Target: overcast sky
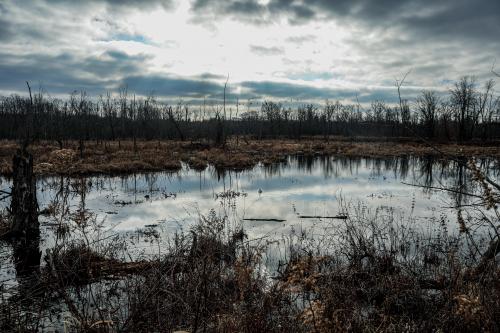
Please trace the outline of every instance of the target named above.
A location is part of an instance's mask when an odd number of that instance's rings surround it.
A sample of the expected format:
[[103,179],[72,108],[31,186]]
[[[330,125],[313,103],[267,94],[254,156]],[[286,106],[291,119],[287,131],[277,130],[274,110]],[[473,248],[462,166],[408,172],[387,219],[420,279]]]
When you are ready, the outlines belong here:
[[397,97],[393,81],[411,69],[404,92],[409,98],[425,88],[445,91],[461,75],[474,74],[480,81],[491,77],[491,68],[497,56],[500,68],[500,0],[494,0],[376,0],[153,0],[96,0],[80,1],[48,0],[0,0],[0,94],[26,93],[25,81],[29,80],[37,89],[40,85],[51,96],[64,96],[75,90],[84,90],[95,96],[106,91],[116,92],[121,87],[128,86],[128,91],[141,95],[153,94],[164,99],[191,101],[198,98],[219,99],[228,74],[231,99],[238,97],[242,100],[270,98],[280,100],[318,101],[327,99],[355,100],[357,95],[361,103],[380,98],[390,102]]

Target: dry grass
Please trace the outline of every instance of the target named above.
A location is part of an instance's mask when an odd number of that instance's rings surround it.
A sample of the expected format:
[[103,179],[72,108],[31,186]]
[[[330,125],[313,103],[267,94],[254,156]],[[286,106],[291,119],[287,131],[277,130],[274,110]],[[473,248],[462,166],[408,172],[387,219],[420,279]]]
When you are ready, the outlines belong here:
[[[299,154],[310,155],[377,157],[412,155],[418,156],[429,155],[441,155],[437,151],[421,143],[411,142],[389,142],[366,138],[358,139],[366,141],[351,141],[344,138],[336,138],[327,142],[318,137],[299,141],[289,140],[237,140],[232,140],[223,148],[208,145],[176,141],[138,141],[135,149],[132,141],[96,142],[86,142],[82,158],[76,142],[66,142],[63,149],[53,142],[40,142],[34,145],[30,149],[34,155],[35,163],[35,172],[40,175],[61,174],[67,175],[90,174],[109,174],[177,170],[181,168],[181,161],[186,163],[195,170],[204,170],[209,163],[220,169],[242,170],[251,168],[260,162],[267,164],[283,161],[287,155]],[[483,146],[471,144],[464,145],[448,144],[435,144],[436,147],[450,157],[468,156],[500,158],[500,146]],[[11,160],[18,146],[15,142],[3,140],[0,144],[0,174],[7,175],[11,174]]]
[[[213,210],[188,232],[177,234],[164,253],[149,261],[121,262],[121,242],[102,244],[93,249],[82,243],[67,243],[51,250],[45,257],[47,262],[38,281],[46,294],[36,302],[31,301],[27,304],[0,302],[0,330],[29,331],[44,319],[58,322],[58,317],[49,317],[53,311],[58,316],[67,308],[66,319],[71,332],[169,332],[178,330],[216,332],[472,332],[498,332],[500,313],[500,270],[496,261],[479,276],[470,276],[471,262],[461,255],[456,236],[447,235],[444,228],[440,237],[432,237],[407,227],[393,215],[382,215],[352,208],[347,219],[325,238],[314,241],[302,233],[290,236],[290,256],[284,260],[272,279],[262,274],[264,244],[252,246],[241,229],[230,227],[226,218],[219,218]],[[33,317],[26,317],[25,313],[34,313]]]
[[[109,243],[98,251],[83,243],[71,242],[57,247],[47,252],[45,258],[47,265],[42,269],[37,288],[54,297],[71,315],[66,314],[71,332],[169,332],[185,329],[191,332],[199,331],[218,332],[263,332],[300,331],[300,322],[296,321],[296,312],[287,291],[277,286],[267,289],[265,279],[260,273],[259,265],[261,261],[260,252],[244,242],[246,236],[241,229],[228,229],[227,220],[216,216],[214,211],[192,229],[190,233],[177,235],[174,243],[161,256],[148,261],[124,262],[117,259],[121,246]],[[50,315],[50,302],[26,324],[14,304],[4,304],[0,303],[0,330],[10,330],[16,327],[14,323],[19,322],[20,331],[28,331]],[[57,305],[54,311],[63,311]],[[109,323],[103,326],[95,323]]]

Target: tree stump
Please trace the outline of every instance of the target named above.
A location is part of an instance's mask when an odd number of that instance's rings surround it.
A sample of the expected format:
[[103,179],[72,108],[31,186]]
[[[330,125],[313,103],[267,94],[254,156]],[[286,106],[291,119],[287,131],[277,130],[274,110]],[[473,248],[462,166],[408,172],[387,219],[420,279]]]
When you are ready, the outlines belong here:
[[33,156],[23,149],[17,151],[13,159],[13,184],[11,194],[11,203],[10,207],[11,217],[11,228],[10,232],[14,253],[16,269],[18,274],[28,272],[39,266],[41,254],[39,250],[39,245],[40,233],[38,217],[38,206],[36,194],[36,179],[33,173]]
[[33,174],[33,160],[32,155],[27,152],[19,149],[13,159],[13,184],[11,194],[11,202],[10,209],[12,216],[11,232],[14,237],[29,238],[33,232],[37,234],[39,231],[38,212],[38,205],[36,195],[36,180]]

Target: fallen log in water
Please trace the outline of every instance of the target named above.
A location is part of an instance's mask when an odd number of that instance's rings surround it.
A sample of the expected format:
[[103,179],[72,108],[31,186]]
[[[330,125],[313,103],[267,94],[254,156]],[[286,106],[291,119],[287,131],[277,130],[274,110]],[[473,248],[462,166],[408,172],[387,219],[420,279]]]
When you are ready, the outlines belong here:
[[105,278],[122,276],[130,274],[137,274],[159,266],[160,261],[149,261],[123,262],[115,259],[107,258],[83,245],[73,245],[64,250],[58,249],[53,249],[47,253],[45,260],[47,264],[41,275],[45,277],[48,284],[55,282],[60,285],[79,285],[88,284],[99,280]]
[[287,221],[285,219],[267,218],[244,218],[243,221],[255,221],[272,222],[283,222]]
[[349,217],[346,215],[326,216],[315,216],[303,215],[299,215],[299,218],[304,219],[346,219]]

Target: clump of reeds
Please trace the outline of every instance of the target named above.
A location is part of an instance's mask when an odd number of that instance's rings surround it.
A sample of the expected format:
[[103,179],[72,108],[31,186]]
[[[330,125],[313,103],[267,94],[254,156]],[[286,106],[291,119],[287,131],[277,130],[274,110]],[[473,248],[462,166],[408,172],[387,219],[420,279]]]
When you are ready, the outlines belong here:
[[[230,227],[226,218],[219,218],[213,210],[187,233],[177,235],[161,255],[148,259],[128,261],[119,260],[116,254],[120,246],[111,242],[90,247],[91,243],[68,240],[47,253],[45,257],[46,264],[39,279],[44,288],[63,304],[57,311],[69,310],[70,318],[66,320],[70,329],[77,331],[107,332],[112,331],[129,332],[186,330],[191,331],[289,331],[300,323],[297,319],[298,313],[287,290],[277,284],[270,283],[262,273],[261,249],[250,246],[246,241],[246,233],[240,228]],[[85,224],[79,220],[78,225]]]
[[500,298],[500,287],[497,282],[500,271],[498,265],[491,266],[478,277],[469,272],[475,263],[464,256],[464,249],[459,246],[461,234],[448,234],[443,231],[438,237],[424,234],[412,228],[396,222],[394,216],[387,217],[377,216],[371,218],[366,213],[353,215],[352,210],[350,216],[343,226],[336,229],[333,245],[328,255],[320,255],[325,249],[310,247],[298,248],[279,280],[288,288],[302,297],[303,309],[300,318],[310,330],[319,332],[346,331],[388,331],[392,332],[409,331],[494,331],[499,327],[500,309],[498,305]]

